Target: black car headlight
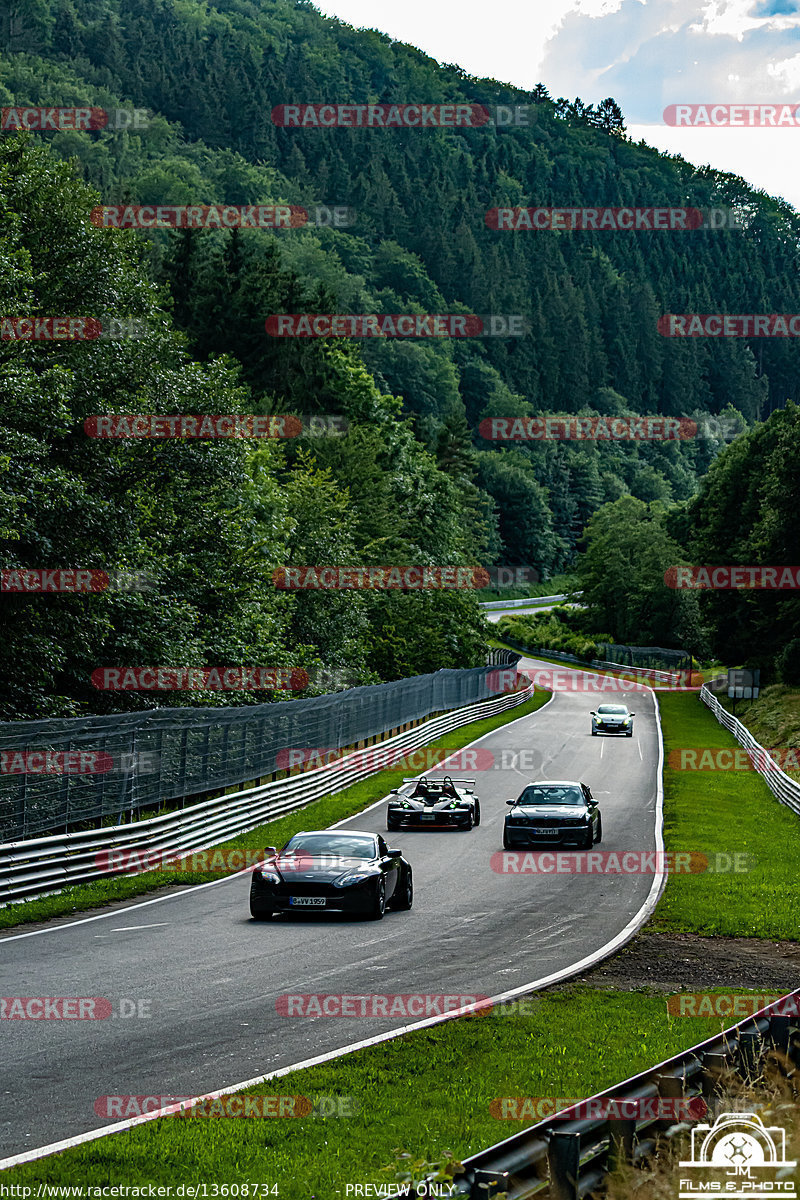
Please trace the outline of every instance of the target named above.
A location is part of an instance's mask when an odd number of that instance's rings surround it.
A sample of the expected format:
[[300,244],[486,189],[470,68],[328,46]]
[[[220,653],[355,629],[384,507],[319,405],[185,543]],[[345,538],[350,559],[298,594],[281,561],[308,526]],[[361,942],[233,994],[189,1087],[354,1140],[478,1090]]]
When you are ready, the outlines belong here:
[[376,876],[375,871],[355,871],[344,875],[333,881],[336,888],[343,888],[356,885]]
[[256,869],[253,874],[253,877],[269,884],[274,885],[279,885],[281,882],[281,878],[275,871],[268,869]]

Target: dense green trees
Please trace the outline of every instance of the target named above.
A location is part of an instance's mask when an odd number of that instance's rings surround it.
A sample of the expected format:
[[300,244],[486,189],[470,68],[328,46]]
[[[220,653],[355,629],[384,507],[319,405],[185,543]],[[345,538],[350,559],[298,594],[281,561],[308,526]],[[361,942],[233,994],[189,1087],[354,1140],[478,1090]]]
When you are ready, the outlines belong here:
[[[481,660],[482,636],[474,596],[275,593],[271,570],[284,562],[491,563],[533,566],[544,576],[570,567],[583,544],[583,580],[595,619],[621,640],[649,640],[742,658],[754,624],[765,663],[798,628],[791,597],[668,594],[659,578],[671,559],[791,561],[794,425],[798,388],[792,340],[668,340],[657,331],[663,312],[800,312],[797,213],[734,177],[631,143],[612,97],[593,105],[469,76],[374,31],[356,31],[299,0],[16,0],[0,14],[0,104],[149,108],[146,128],[33,134],[0,142],[0,313],[84,313],[89,307],[144,317],[149,333],[141,340],[46,346],[0,342],[3,454],[0,508],[6,564],[124,567],[152,572],[156,593],[4,598],[11,633],[0,650],[8,715],[110,707],[86,682],[90,666],[130,659],[343,666],[370,680]],[[276,445],[92,442],[80,430],[87,414],[122,412],[336,413],[351,423],[349,435]],[[732,414],[743,428],[775,415],[716,459],[726,440],[711,435],[679,442],[487,441],[477,431],[483,417],[550,414]],[[526,337],[332,342],[266,337],[263,320],[271,313],[304,311],[522,314]],[[94,229],[87,216],[97,203],[340,205],[353,211],[356,223],[279,231],[116,232]],[[526,107],[528,124],[454,129],[291,129],[271,122],[274,105],[320,101],[457,103]],[[742,228],[688,232],[500,231],[485,219],[493,207],[686,205],[733,209]],[[129,695],[112,703],[135,706],[150,700]]]
[[[4,637],[0,646],[3,716],[52,715],[187,702],[187,693],[105,693],[94,690],[89,677],[97,666],[339,666],[366,681],[482,662],[484,643],[474,594],[282,593],[273,585],[273,571],[286,564],[439,564],[476,562],[485,549],[473,518],[465,519],[461,485],[416,441],[395,400],[380,393],[352,348],[314,343],[305,358],[285,363],[242,350],[243,367],[210,353],[206,364],[193,363],[139,266],[134,235],[98,229],[88,219],[95,197],[42,147],[23,135],[0,143],[0,312],[3,316],[138,315],[147,325],[146,337],[115,340],[0,342],[0,508],[4,569],[74,567],[146,573],[153,590],[69,595],[3,594]],[[86,418],[103,413],[219,413],[285,410],[298,411],[325,400],[353,424],[349,436],[272,442],[92,438],[82,428]],[[299,281],[254,251],[247,285],[299,290]],[[247,325],[237,325],[236,286],[225,287],[224,263],[219,275],[222,316],[243,339]],[[237,703],[270,698],[268,693],[191,692],[191,703]],[[210,316],[196,324],[198,343],[215,327]],[[220,246],[233,279],[235,242]],[[256,406],[248,381],[259,384]]]
[[[147,106],[153,117],[145,130],[42,134],[60,156],[75,158],[85,179],[100,189],[104,202],[239,203],[282,201],[348,205],[357,216],[350,229],[311,228],[279,234],[143,234],[151,275],[174,292],[176,320],[195,355],[233,354],[257,398],[308,400],[325,377],[319,347],[265,345],[264,313],[316,303],[338,311],[464,311],[524,314],[531,333],[522,339],[473,339],[466,343],[370,341],[359,352],[380,391],[398,395],[418,437],[435,453],[443,422],[463,415],[473,430],[484,413],[610,411],[596,398],[616,394],[615,411],[683,414],[733,405],[750,423],[798,394],[791,346],[779,338],[754,345],[720,340],[674,341],[658,335],[657,318],[667,311],[799,311],[796,263],[798,217],[787,205],[753,191],[740,179],[626,141],[622,114],[611,97],[596,104],[552,98],[542,84],[529,93],[436,64],[422,53],[373,31],[357,31],[293,0],[124,0],[96,0],[77,7],[71,0],[16,1],[0,26],[7,57],[0,65],[0,103],[85,103]],[[556,537],[541,537],[543,574],[569,563],[584,522],[602,501],[630,492],[642,500],[683,501],[710,459],[708,445],[592,447],[560,444],[546,452],[523,442],[504,471],[491,460],[479,468],[482,512],[497,508],[504,534],[490,542],[497,561],[514,561],[520,550],[510,532],[529,518],[508,504],[527,503],[527,487],[509,488],[509,478],[527,458],[527,477],[542,487]],[[274,105],[316,100],[336,102],[414,100],[527,106],[529,124],[422,130],[284,128],[271,122]],[[731,206],[745,228],[688,232],[503,232],[487,227],[484,214],[496,205],[577,205]],[[478,457],[505,452],[475,440]],[[320,410],[337,404],[335,396],[319,395]],[[275,386],[277,374],[288,379],[289,395]]]

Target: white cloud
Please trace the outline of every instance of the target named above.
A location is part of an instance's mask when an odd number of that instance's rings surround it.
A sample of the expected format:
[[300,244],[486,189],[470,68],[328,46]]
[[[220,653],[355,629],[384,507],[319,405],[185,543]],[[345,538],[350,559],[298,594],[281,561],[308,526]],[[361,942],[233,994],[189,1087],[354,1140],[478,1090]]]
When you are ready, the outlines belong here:
[[580,97],[590,104],[612,95],[622,107],[630,133],[662,148],[683,154],[690,162],[707,163],[740,174],[755,186],[800,204],[800,185],[796,181],[796,139],[800,130],[672,129],[663,125],[663,110],[673,103],[752,103],[794,100],[800,85],[800,43],[799,0],[551,0],[545,8],[527,0],[502,0],[493,7],[470,0],[412,0],[375,9],[374,0],[315,0],[322,11],[358,26],[377,27],[394,38],[412,43],[441,62],[456,62],[474,76],[488,76],[529,89],[541,80],[554,96]]

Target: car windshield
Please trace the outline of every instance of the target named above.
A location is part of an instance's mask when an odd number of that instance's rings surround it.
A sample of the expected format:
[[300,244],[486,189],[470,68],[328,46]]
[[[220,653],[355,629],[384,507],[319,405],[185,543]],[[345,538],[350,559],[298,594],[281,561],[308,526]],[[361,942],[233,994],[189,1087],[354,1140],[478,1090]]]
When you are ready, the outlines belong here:
[[526,788],[518,799],[517,804],[528,805],[581,805],[585,800],[581,788],[576,786],[531,786]]
[[599,714],[606,715],[627,715],[628,710],[625,706],[613,705],[601,705],[597,710]]
[[373,859],[376,855],[375,844],[372,838],[365,836],[350,836],[322,833],[311,833],[309,834],[297,834],[289,840],[282,853],[301,850],[315,857],[334,856],[346,858]]

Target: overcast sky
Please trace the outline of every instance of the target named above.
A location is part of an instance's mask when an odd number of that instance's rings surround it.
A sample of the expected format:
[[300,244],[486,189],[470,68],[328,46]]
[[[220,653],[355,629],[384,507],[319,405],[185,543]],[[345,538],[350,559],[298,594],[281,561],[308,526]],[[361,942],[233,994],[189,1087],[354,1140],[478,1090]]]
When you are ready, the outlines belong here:
[[313,0],[321,11],[358,27],[377,28],[395,38],[412,43],[442,63],[456,63],[472,75],[491,77],[529,89],[541,80],[553,96],[579,97],[590,104],[612,95],[622,108],[630,137],[682,155],[689,161],[737,173],[754,186],[800,206],[800,126],[780,128],[671,128],[663,123],[663,111],[669,104],[800,104],[800,0],[591,0],[502,0],[492,5],[483,0],[404,0],[400,3],[370,0]]

